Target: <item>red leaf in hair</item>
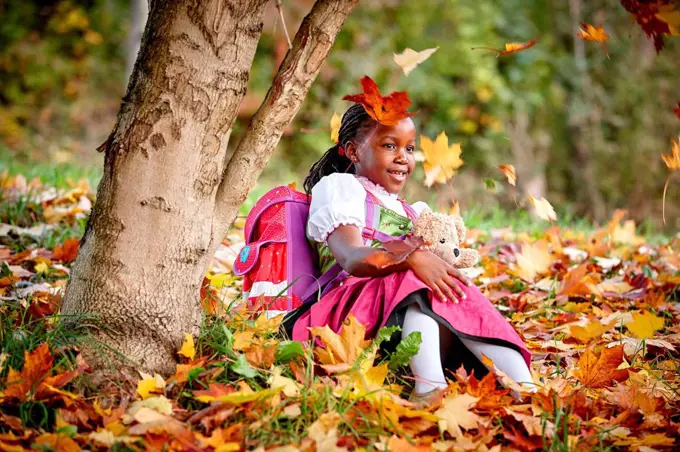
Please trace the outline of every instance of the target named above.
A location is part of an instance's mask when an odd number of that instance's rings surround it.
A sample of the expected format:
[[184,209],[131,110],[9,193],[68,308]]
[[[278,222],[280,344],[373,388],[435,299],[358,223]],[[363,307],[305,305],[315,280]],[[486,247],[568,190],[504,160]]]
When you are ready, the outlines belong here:
[[403,119],[411,116],[416,113],[410,113],[406,111],[411,103],[407,92],[394,92],[385,97],[382,96],[375,82],[369,76],[364,76],[361,81],[363,93],[361,94],[343,96],[343,100],[348,100],[362,105],[371,118],[384,125],[393,126]]

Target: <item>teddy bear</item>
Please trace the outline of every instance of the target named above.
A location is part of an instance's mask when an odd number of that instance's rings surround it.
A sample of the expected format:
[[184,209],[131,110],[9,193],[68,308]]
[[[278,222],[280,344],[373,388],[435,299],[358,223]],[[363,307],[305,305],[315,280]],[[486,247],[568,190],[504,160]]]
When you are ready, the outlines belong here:
[[467,248],[460,248],[460,244],[465,240],[466,232],[466,228],[463,220],[460,216],[426,211],[421,214],[414,224],[412,234],[423,239],[425,243],[419,247],[431,251],[456,268],[466,268],[473,267],[479,260],[479,255],[476,250]]

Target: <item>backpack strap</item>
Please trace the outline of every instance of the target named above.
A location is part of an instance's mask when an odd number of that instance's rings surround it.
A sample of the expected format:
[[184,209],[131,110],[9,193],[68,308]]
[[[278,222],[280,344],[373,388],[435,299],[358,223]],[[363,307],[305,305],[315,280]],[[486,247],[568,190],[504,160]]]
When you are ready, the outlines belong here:
[[[379,230],[380,212],[380,202],[372,193],[366,190],[365,211],[365,226],[362,231],[362,235],[366,245],[370,245],[371,241],[376,240],[383,242],[398,240],[404,240],[405,236],[399,237],[391,236]],[[332,288],[349,277],[349,273],[344,270],[337,262],[332,267],[327,270],[305,293],[302,299],[303,303],[317,301],[311,298],[321,289],[321,298]],[[407,203],[403,199],[399,198],[406,213],[411,221],[415,221],[418,216],[414,209]]]

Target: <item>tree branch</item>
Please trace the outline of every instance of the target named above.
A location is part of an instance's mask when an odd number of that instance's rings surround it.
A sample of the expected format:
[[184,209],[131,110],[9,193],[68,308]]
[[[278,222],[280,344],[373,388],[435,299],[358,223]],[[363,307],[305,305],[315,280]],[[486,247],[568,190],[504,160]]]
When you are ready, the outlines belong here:
[[294,39],[293,46],[283,61],[264,101],[251,120],[248,128],[224,171],[216,196],[216,212],[213,222],[214,231],[223,235],[233,221],[238,209],[255,183],[279,141],[285,127],[294,117],[306,96],[309,89],[327,58],[336,37],[347,17],[359,0],[318,0],[302,23]]

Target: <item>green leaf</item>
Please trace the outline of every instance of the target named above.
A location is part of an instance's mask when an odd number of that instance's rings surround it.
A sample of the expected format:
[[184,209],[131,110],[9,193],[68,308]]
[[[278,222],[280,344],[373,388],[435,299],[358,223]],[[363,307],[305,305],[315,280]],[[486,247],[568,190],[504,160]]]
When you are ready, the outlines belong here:
[[485,182],[485,187],[488,192],[495,193],[497,190],[496,181],[492,179],[488,178],[483,178],[484,184]]
[[258,371],[252,367],[245,357],[246,356],[241,354],[236,361],[232,364],[231,369],[234,372],[247,378],[254,378],[259,375]]
[[301,343],[296,341],[285,340],[278,343],[275,355],[276,363],[288,362],[304,354],[304,351]]
[[390,370],[395,370],[407,364],[413,356],[414,356],[418,353],[422,340],[421,333],[418,331],[414,331],[399,343],[394,353],[390,355],[389,366]]
[[402,330],[399,326],[392,326],[390,327],[384,327],[379,330],[373,342],[378,348],[384,341],[389,340],[395,332]]

